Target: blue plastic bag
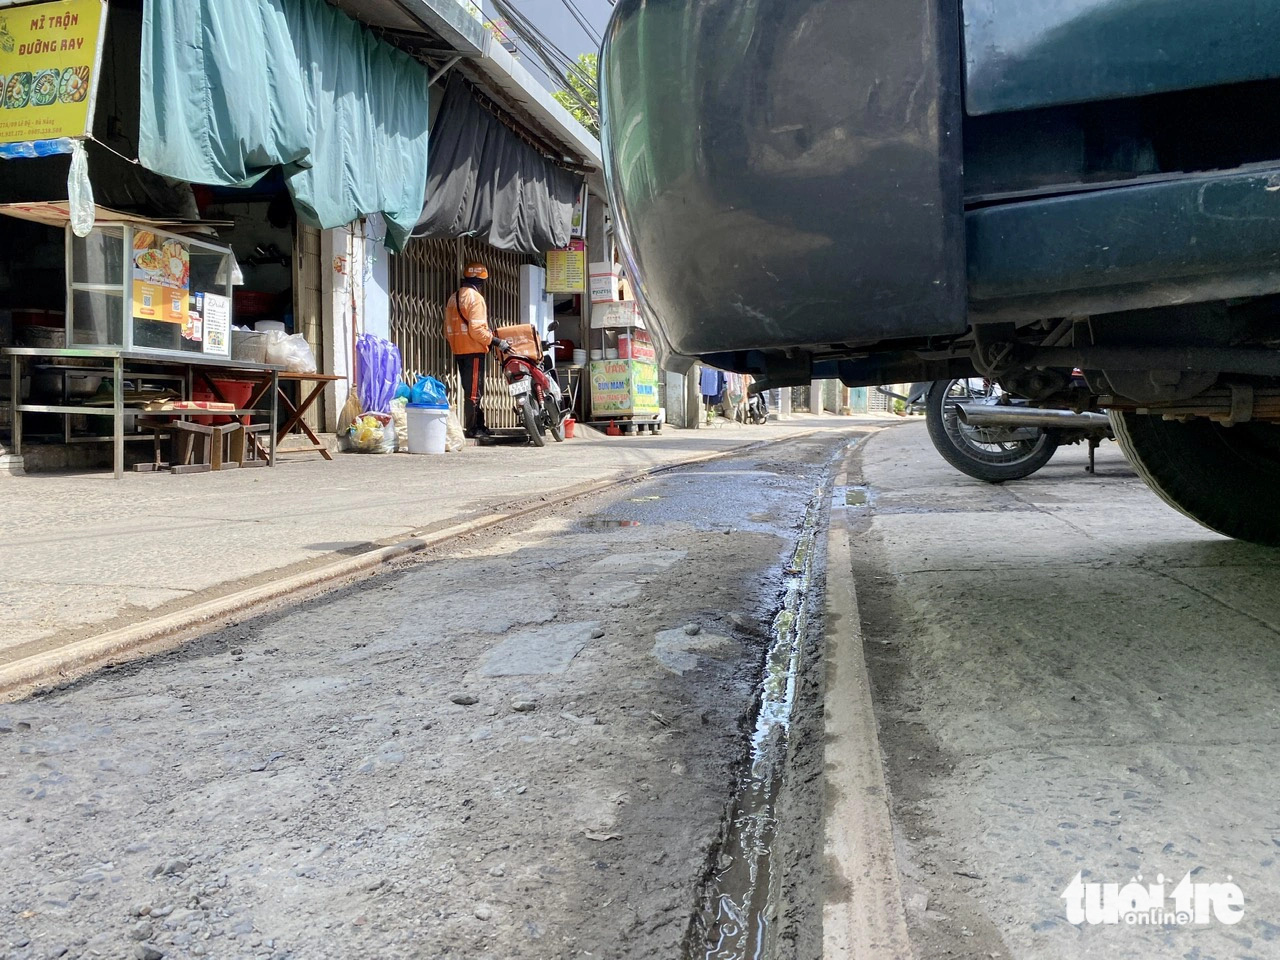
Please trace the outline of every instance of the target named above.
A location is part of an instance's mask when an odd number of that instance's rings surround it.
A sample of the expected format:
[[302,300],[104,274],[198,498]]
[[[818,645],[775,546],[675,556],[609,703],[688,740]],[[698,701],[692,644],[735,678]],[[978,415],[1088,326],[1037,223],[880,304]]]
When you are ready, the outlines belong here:
[[421,375],[410,391],[410,403],[433,406],[448,406],[448,399],[445,385],[437,379]]
[[402,381],[397,384],[393,400],[398,399],[402,399],[409,400],[411,397],[411,389],[407,384]]

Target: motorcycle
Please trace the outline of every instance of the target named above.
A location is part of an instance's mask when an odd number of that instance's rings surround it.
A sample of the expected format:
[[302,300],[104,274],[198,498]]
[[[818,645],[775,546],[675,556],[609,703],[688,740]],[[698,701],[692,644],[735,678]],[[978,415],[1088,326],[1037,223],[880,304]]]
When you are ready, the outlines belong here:
[[[1089,443],[1089,473],[1094,472],[1096,450],[1103,440],[1114,439],[1106,414],[1031,406],[1029,401],[1013,397],[992,381],[977,378],[914,383],[908,396],[902,399],[925,412],[928,433],[936,449],[948,463],[966,475],[992,484],[1027,478],[1049,463],[1059,446],[1083,442]],[[1083,377],[1073,377],[1073,383],[1085,390]]]
[[760,425],[766,424],[770,416],[763,392],[750,393],[745,415],[753,424]]
[[500,348],[503,372],[518,420],[535,446],[545,446],[545,436],[548,432],[558,444],[565,439],[564,420],[567,413],[567,400],[556,378],[553,356],[532,325],[519,325],[513,328],[502,328],[504,348]]

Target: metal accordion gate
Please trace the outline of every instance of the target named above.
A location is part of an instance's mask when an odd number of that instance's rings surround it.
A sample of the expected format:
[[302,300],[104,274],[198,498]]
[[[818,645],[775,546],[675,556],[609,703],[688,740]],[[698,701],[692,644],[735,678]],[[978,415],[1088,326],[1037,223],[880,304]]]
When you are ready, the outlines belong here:
[[[401,254],[390,257],[390,311],[391,339],[401,350],[406,378],[411,382],[421,375],[433,376],[448,385],[451,406],[461,416],[461,386],[444,333],[444,314],[448,299],[456,290],[466,263],[475,259],[486,264],[490,275],[484,291],[491,328],[519,321],[519,274],[521,265],[537,263],[536,258],[498,249],[472,238],[453,239],[412,239]],[[516,419],[499,366],[492,355],[488,366],[483,406],[489,427],[516,428]]]

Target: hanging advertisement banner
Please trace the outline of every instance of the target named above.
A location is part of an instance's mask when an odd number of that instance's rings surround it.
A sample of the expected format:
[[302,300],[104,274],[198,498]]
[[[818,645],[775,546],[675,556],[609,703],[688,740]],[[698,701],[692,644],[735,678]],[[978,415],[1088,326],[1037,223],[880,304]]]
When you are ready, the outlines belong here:
[[184,325],[184,330],[188,325],[190,257],[188,245],[179,240],[161,237],[149,231],[139,230],[134,233],[133,259],[132,314],[135,319]]
[[586,243],[582,240],[574,240],[564,250],[552,250],[547,253],[546,291],[550,293],[585,293],[587,280]]
[[585,238],[587,225],[588,189],[585,182],[580,189],[573,211],[571,223],[571,236],[577,238]]
[[84,137],[90,134],[106,16],[106,0],[54,0],[17,7],[0,7],[0,144]]

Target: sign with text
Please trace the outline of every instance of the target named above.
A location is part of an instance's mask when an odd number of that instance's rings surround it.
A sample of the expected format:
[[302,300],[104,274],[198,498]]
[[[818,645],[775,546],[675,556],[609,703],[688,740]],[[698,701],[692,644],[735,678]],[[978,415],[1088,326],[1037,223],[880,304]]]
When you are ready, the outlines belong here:
[[133,252],[132,314],[135,319],[184,325],[186,329],[188,319],[190,258],[188,246],[177,239],[161,237],[147,230],[136,230],[133,235]]
[[203,309],[203,331],[204,337],[202,348],[204,353],[225,356],[230,356],[230,301],[227,297],[205,293],[201,298]]
[[100,44],[106,16],[106,0],[57,0],[18,7],[0,7],[0,144],[85,136],[91,131],[94,94],[100,58]]
[[550,293],[585,293],[587,278],[586,245],[584,240],[574,240],[564,250],[552,250],[547,253],[546,290]]
[[657,367],[654,363],[630,360],[606,360],[590,362],[591,406],[593,417],[656,415],[659,411]]

